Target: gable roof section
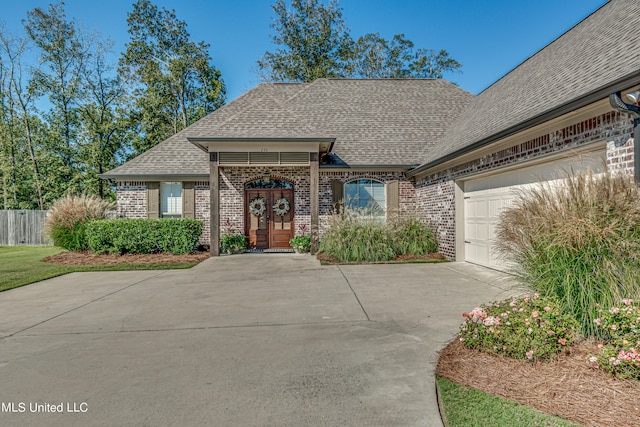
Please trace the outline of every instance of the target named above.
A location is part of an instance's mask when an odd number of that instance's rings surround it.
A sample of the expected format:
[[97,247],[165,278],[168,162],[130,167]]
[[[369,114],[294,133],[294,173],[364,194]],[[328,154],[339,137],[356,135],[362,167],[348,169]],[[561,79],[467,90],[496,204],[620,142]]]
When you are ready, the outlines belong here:
[[[100,176],[104,178],[142,178],[150,176],[157,177],[174,176],[204,178],[209,177],[209,155],[188,141],[188,137],[197,137],[203,135],[210,135],[218,124],[228,121],[234,117],[241,114],[250,106],[255,104],[273,91],[275,85],[261,85],[249,91],[169,138],[124,164]],[[286,84],[280,85],[276,95],[285,100],[304,88],[305,84]],[[211,119],[215,114],[215,120]]]
[[424,159],[423,154],[426,149],[438,143],[447,129],[473,97],[470,93],[445,80],[439,79],[319,79],[298,95],[293,101],[295,111],[317,129],[326,129],[336,140],[332,152],[349,166],[368,165],[419,165]]
[[260,85],[125,164],[102,175],[105,178],[118,178],[173,175],[188,176],[209,176],[208,155],[187,140],[190,138],[240,139],[245,138],[280,138],[290,140],[298,138],[335,138],[334,153],[339,165],[361,166],[382,165],[400,165],[408,168],[419,164],[424,160],[422,154],[426,146],[434,146],[468,103],[473,95],[444,80],[426,79],[319,79],[312,83],[266,83]]
[[535,54],[481,93],[471,102],[435,148],[425,153],[425,165],[411,172],[411,176],[461,153],[466,149],[491,143],[507,135],[524,129],[538,117],[548,120],[569,111],[561,111],[563,106],[578,109],[582,98],[588,104],[587,96],[596,94],[604,100],[610,93],[601,94],[597,92],[640,75],[640,0],[611,0],[557,39]]

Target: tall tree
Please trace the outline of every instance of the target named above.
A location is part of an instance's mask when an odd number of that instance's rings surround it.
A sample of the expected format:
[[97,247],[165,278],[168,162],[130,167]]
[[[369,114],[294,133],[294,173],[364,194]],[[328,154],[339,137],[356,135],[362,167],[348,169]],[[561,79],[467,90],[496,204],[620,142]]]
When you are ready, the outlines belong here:
[[128,143],[132,138],[131,131],[131,124],[127,114],[127,86],[122,78],[114,71],[114,67],[107,61],[107,55],[110,51],[113,42],[97,40],[94,47],[83,68],[83,97],[79,104],[79,112],[82,125],[80,149],[78,155],[84,167],[84,186],[87,193],[97,194],[102,198],[113,196],[109,183],[99,178],[99,174],[117,166],[120,159],[125,158],[125,152],[130,148]]
[[273,52],[267,51],[257,63],[260,77],[268,81],[292,81],[309,82],[319,78],[336,77],[387,78],[442,78],[444,73],[459,70],[461,65],[444,50],[416,49],[413,43],[402,34],[397,34],[389,42],[377,33],[367,34],[354,41],[349,34],[337,0],[331,0],[327,3],[317,0],[291,0],[291,9],[284,0],[277,0],[272,7],[276,16],[275,23],[270,26],[276,31],[271,37],[273,42],[278,46]]
[[411,77],[422,78],[443,78],[445,73],[450,72],[459,72],[462,67],[461,63],[451,57],[447,51],[442,49],[438,51],[431,49],[420,48],[416,50],[413,61],[409,65],[411,72]]
[[54,150],[61,160],[60,168],[55,175],[60,179],[53,185],[58,189],[83,190],[80,187],[78,166],[75,162],[78,146],[77,135],[79,124],[77,103],[81,87],[81,70],[91,45],[78,31],[76,22],[67,19],[63,3],[50,4],[48,9],[35,8],[27,13],[27,19],[23,21],[26,32],[40,52],[40,61],[43,67],[34,73],[32,85],[43,95],[47,95],[52,107],[48,115],[50,148]]
[[288,8],[284,0],[277,0],[272,7],[276,15],[276,22],[270,26],[277,32],[272,36],[272,41],[279,46],[274,52],[267,51],[257,63],[263,79],[274,81],[295,81],[308,82],[325,77],[345,77],[348,73],[348,61],[351,50],[352,41],[342,16],[342,10],[338,5],[337,0],[331,0],[326,5],[319,0],[292,0],[292,9]]
[[408,64],[412,58],[413,43],[409,40],[405,39],[403,35],[397,35],[389,42],[377,33],[371,33],[360,37],[355,44],[352,61],[352,71],[354,75],[365,78],[398,78],[407,77],[409,74]]
[[137,0],[127,18],[131,39],[120,60],[120,72],[126,78],[137,82],[138,86],[136,91],[137,105],[134,121],[139,123],[139,137],[133,142],[136,153],[142,152],[181,130],[222,105],[225,99],[225,89],[220,73],[211,63],[208,43],[191,41],[184,21],[178,20],[174,10],[159,9],[148,0]]
[[450,57],[446,50],[435,51],[427,49],[414,49],[414,43],[405,38],[404,34],[396,34],[391,41],[387,41],[377,33],[363,35],[359,38],[354,47],[352,69],[353,76],[368,78],[442,78],[445,72],[458,71],[462,65]]
[[[2,119],[2,142],[1,147],[3,159],[2,166],[4,201],[5,207],[20,208],[31,208],[36,207],[43,209],[45,204],[42,150],[42,144],[38,137],[39,121],[33,106],[34,94],[33,88],[25,83],[25,69],[22,63],[22,58],[27,46],[27,39],[14,39],[6,34],[0,33],[0,72],[2,76],[1,106],[0,111]],[[9,191],[12,195],[12,202],[10,205],[6,196]],[[19,187],[26,186],[26,190]]]
[[8,59],[4,51],[5,36],[1,34],[3,48],[0,52],[0,176],[2,179],[2,209],[7,209],[17,206],[17,191],[16,184],[17,180],[16,147],[14,135],[15,113],[13,98],[11,94],[10,64],[7,68]]

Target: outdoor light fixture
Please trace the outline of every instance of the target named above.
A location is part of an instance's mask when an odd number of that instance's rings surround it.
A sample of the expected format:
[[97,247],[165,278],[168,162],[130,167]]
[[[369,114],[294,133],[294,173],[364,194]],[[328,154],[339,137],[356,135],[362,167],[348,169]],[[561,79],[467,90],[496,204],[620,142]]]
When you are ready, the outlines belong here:
[[265,182],[269,182],[270,180],[270,172],[268,171],[263,174],[263,179]]
[[[637,105],[627,104],[621,100],[621,92],[617,92],[609,95],[609,102],[614,109],[620,112],[630,114],[634,121],[634,177],[636,184],[640,184],[640,109]],[[640,91],[637,91],[627,95],[627,98],[637,101]]]
[[[620,96],[620,92],[610,94],[609,100],[612,107],[618,111],[630,114],[635,119],[640,118],[640,107],[633,105],[624,103]],[[630,97],[639,92],[635,92],[626,96]]]
[[638,101],[640,98],[640,90],[637,90],[637,91],[627,94],[626,97],[629,100],[634,103],[638,103]]

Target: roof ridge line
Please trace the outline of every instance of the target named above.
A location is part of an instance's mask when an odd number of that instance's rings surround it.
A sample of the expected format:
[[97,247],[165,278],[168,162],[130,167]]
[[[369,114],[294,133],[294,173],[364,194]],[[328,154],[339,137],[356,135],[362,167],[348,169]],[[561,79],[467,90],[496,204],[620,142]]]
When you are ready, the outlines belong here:
[[[270,97],[273,101],[290,114],[303,124],[307,129],[305,130],[315,133],[322,134],[319,131],[304,119],[302,118],[292,110],[270,94],[266,94],[266,96]],[[296,97],[303,91],[305,91],[310,85],[305,85],[305,87],[303,90],[299,91],[293,96],[287,99],[287,101],[293,100]]]
[[[258,103],[258,101],[262,99],[262,95],[255,100],[247,104],[246,106],[230,116],[222,122],[213,128],[212,131],[214,131],[218,129],[225,124],[231,120],[236,118],[240,114],[246,111],[249,107],[254,105]],[[255,88],[248,91],[239,97],[234,99],[232,102],[236,101],[254,91],[258,88],[262,86],[269,86],[273,85],[273,82],[269,82],[265,83],[262,83]]]
[[570,27],[570,28],[563,32],[552,40],[520,62],[504,74],[497,80],[492,83],[477,94],[477,97],[488,90],[499,82],[506,78],[506,77],[544,51],[552,45],[558,42],[562,38],[569,33],[589,19],[598,12],[605,7],[610,5],[611,0],[607,0],[606,2]]
[[[310,132],[319,133],[317,129],[316,129],[280,101],[269,93],[267,91],[252,102],[246,105],[245,107],[229,117],[211,130],[215,131],[221,128],[230,121],[236,118],[241,114],[245,112],[258,103],[268,97],[270,100],[278,105],[289,114],[297,119],[302,124],[306,127],[306,130]],[[293,99],[312,85],[313,83],[305,84],[303,88],[291,97],[287,98],[288,101]],[[275,84],[275,82],[263,83],[266,86],[271,86]],[[250,90],[246,93],[252,92]]]
[[295,98],[303,92],[307,91],[318,79],[317,79],[312,82],[308,83],[299,83],[302,87],[294,94],[288,98],[285,99],[288,101],[292,100]]
[[442,80],[449,81],[443,78],[429,77],[403,77],[399,78],[391,77],[376,77],[372,78],[362,77],[322,77],[324,78],[319,78],[313,81],[324,80],[361,81],[389,81],[393,82],[398,81],[435,81]]

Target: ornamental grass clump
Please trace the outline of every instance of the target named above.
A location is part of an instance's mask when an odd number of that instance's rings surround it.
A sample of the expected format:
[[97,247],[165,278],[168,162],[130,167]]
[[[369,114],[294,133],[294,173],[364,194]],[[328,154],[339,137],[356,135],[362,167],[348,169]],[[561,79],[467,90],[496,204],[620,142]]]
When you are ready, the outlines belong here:
[[640,192],[630,177],[607,173],[601,175],[581,174],[571,171],[562,184],[543,184],[522,191],[511,208],[502,213],[497,229],[497,245],[505,258],[515,263],[514,273],[533,290],[543,295],[556,297],[562,310],[574,316],[579,323],[585,336],[601,336],[603,331],[594,324],[599,308],[608,309],[619,299],[640,296]]
[[329,221],[329,228],[322,240],[319,251],[342,262],[374,262],[391,260],[396,257],[393,247],[387,236],[387,230],[382,217],[375,215],[365,209],[358,209],[344,208],[339,212],[332,215]]
[[400,217],[395,217],[389,223],[389,231],[393,247],[396,254],[403,255],[407,254],[419,256],[437,252],[438,248],[437,240],[433,231],[429,226],[417,218],[413,217],[404,218]]
[[105,218],[106,212],[115,209],[115,205],[111,202],[102,199],[95,195],[69,195],[55,201],[48,213],[45,223],[45,232],[53,241],[54,245],[72,251],[79,251],[88,249],[85,233],[86,226],[89,221]]
[[601,351],[599,355],[589,357],[593,367],[602,369],[620,378],[640,380],[640,300],[623,299],[620,303],[608,309],[599,309],[599,316],[593,321],[597,328],[601,331],[601,335],[606,339],[605,344],[600,344]]
[[365,209],[344,208],[330,217],[329,228],[320,245],[319,251],[341,262],[376,262],[394,260],[400,255],[409,255],[420,256],[436,252],[438,248],[435,235],[431,228],[416,218],[410,217],[395,217],[385,221],[384,215],[377,211]]
[[575,340],[578,323],[569,315],[563,314],[554,298],[542,297],[536,293],[532,297],[528,295],[522,298],[516,298],[477,307],[470,312],[462,314],[465,320],[460,329],[460,341],[467,347],[503,355],[518,359],[549,359],[568,348]]

